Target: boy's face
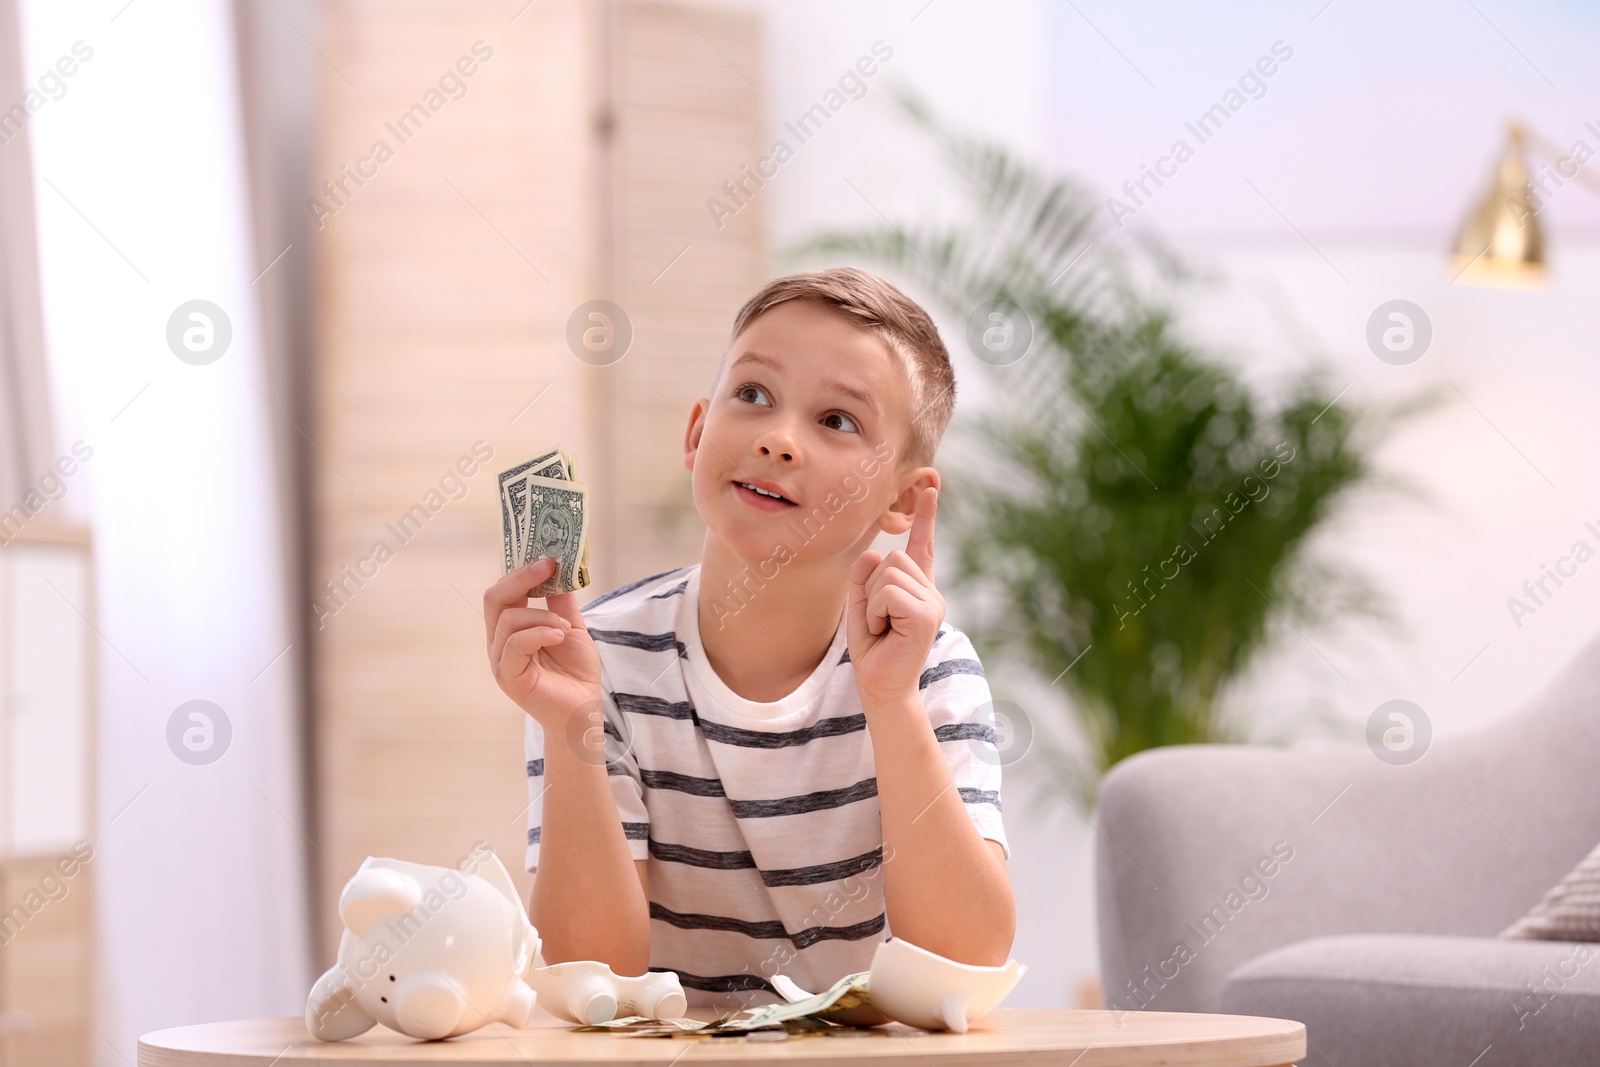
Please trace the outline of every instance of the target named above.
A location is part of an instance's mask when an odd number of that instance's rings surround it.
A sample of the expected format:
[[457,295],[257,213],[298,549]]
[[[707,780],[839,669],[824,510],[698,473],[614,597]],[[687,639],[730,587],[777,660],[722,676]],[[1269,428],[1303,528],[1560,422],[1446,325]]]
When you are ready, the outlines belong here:
[[[695,506],[710,530],[739,555],[755,560],[770,557],[779,541],[788,544],[803,561],[846,555],[881,529],[897,534],[910,524],[889,510],[914,472],[903,463],[911,403],[910,382],[886,343],[825,305],[801,298],[784,302],[756,318],[733,344],[715,395],[699,397],[691,413],[685,441],[685,466],[691,471]],[[764,498],[739,483],[754,483],[779,492],[787,501]],[[807,523],[811,540],[796,535]]]

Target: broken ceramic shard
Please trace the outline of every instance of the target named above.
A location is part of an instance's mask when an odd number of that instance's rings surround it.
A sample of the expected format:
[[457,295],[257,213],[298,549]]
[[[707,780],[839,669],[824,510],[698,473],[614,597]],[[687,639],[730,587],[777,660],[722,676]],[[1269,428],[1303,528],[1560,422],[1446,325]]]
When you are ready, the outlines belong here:
[[571,961],[545,966],[540,957],[528,974],[528,981],[539,997],[539,1005],[550,1013],[580,1024],[595,1025],[614,1020],[620,1010],[654,1020],[670,1020],[682,1017],[687,1008],[687,1001],[676,972],[652,972],[637,976],[617,976],[607,964],[597,961]]
[[305,1016],[310,1035],[327,1042],[355,1037],[380,1022],[398,1032],[427,1041],[468,1033],[496,1020],[523,1029],[534,1019],[535,993],[522,977],[538,954],[539,940],[507,871],[491,850],[481,845],[457,869],[368,856],[342,892],[338,908],[344,927],[335,964],[317,980],[308,998]]
[[824,994],[811,995],[786,976],[774,975],[772,984],[788,1005],[751,1009],[751,1017],[734,1020],[736,1026],[768,1023],[778,1016],[789,1019],[797,1011],[847,1025],[865,1027],[896,1021],[927,1030],[966,1031],[970,1023],[995,1008],[1014,987],[1028,968],[1012,959],[1002,966],[988,967],[958,963],[896,937],[877,946],[870,971],[844,977]]
[[1001,966],[981,966],[958,963],[912,944],[898,937],[878,944],[869,974],[869,987],[873,1005],[897,1021],[930,1030],[946,1029],[959,1033],[966,1032],[970,1023],[996,1007],[1015,986],[1028,968],[1013,958]]

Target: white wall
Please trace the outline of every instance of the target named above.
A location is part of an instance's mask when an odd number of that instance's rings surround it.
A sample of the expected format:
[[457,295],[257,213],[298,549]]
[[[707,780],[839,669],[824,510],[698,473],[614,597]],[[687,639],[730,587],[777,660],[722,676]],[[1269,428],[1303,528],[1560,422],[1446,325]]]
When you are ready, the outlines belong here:
[[[1402,633],[1362,624],[1341,637],[1310,635],[1318,649],[1290,633],[1239,698],[1265,724],[1283,728],[1298,710],[1318,705],[1350,724],[1345,737],[1358,740],[1364,720],[1379,703],[1398,696],[1418,703],[1442,736],[1494,718],[1532,696],[1600,626],[1600,567],[1582,566],[1531,615],[1515,618],[1506,603],[1581,538],[1600,550],[1600,537],[1583,529],[1587,520],[1600,529],[1600,471],[1591,460],[1600,437],[1593,413],[1600,404],[1600,372],[1593,363],[1591,294],[1600,283],[1600,246],[1568,241],[1553,267],[1551,292],[1527,294],[1454,286],[1439,248],[1327,237],[1320,248],[1352,281],[1329,286],[1327,263],[1299,242],[1213,243],[1206,249],[1231,281],[1194,313],[1208,337],[1277,356],[1254,366],[1263,378],[1308,348],[1322,357],[1336,388],[1350,382],[1343,404],[1381,404],[1434,388],[1445,402],[1398,434],[1380,454],[1382,468],[1428,492],[1430,500],[1402,495],[1356,506],[1325,539],[1325,551],[1369,573],[1401,619]],[[1373,357],[1363,335],[1372,308],[1397,295],[1413,300],[1427,311],[1436,331],[1429,351],[1415,364],[1394,367]]]

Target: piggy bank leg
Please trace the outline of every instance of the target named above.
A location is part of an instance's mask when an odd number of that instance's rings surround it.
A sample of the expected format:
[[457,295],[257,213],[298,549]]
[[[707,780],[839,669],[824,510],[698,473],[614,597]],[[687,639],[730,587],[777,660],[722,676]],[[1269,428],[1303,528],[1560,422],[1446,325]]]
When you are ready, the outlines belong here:
[[366,1013],[355,1000],[355,993],[342,965],[335,965],[322,975],[314,985],[309,995],[305,1015],[307,1029],[314,1038],[324,1041],[344,1040],[360,1035],[373,1027],[377,1021]]
[[616,1017],[618,1004],[615,994],[615,978],[609,979],[596,974],[583,974],[568,978],[566,992],[569,1009],[574,1017],[589,1025],[610,1021]]
[[514,976],[509,980],[503,993],[495,1019],[519,1029],[526,1028],[532,1024],[537,998],[535,992],[522,978]]
[[665,1019],[683,1017],[687,1009],[686,998],[674,975],[658,974],[640,989],[638,997],[638,1012],[650,1018]]

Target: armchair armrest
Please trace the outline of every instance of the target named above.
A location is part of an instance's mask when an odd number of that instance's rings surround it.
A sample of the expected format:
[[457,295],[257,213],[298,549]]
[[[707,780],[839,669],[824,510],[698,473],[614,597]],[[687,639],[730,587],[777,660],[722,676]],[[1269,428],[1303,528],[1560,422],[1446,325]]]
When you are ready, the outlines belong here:
[[1184,746],[1144,752],[1114,767],[1102,783],[1097,814],[1096,888],[1102,988],[1108,1007],[1119,1010],[1217,1011],[1227,974],[1262,953],[1307,938],[1347,933],[1418,933],[1493,935],[1521,915],[1600,841],[1600,806],[1593,787],[1600,754],[1600,642],[1594,642],[1535,702],[1486,728],[1435,742],[1415,764],[1390,766],[1363,746],[1285,750],[1248,746]]

